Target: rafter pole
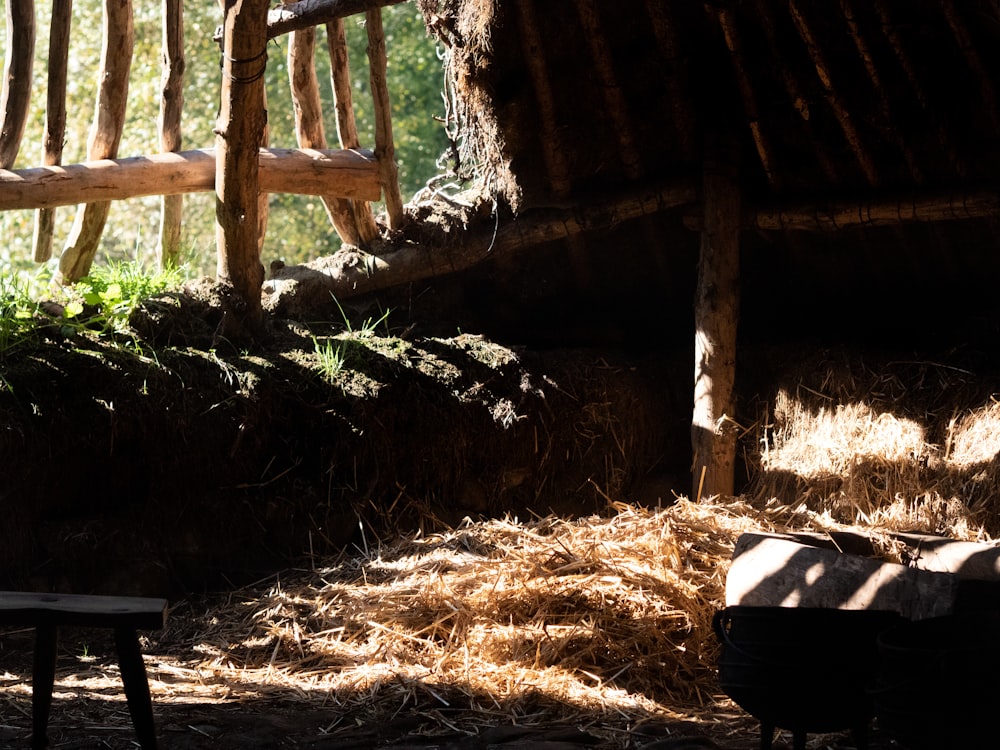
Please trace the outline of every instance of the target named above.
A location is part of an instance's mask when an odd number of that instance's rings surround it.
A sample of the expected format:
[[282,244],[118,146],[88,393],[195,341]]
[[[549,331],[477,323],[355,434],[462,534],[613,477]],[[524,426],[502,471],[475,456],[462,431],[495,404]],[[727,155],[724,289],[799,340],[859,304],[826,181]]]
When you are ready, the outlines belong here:
[[667,94],[667,100],[670,104],[670,118],[674,134],[680,153],[686,158],[693,158],[698,124],[695,117],[691,113],[696,109],[691,106],[690,90],[685,84],[689,81],[687,70],[689,62],[677,30],[679,26],[671,15],[671,3],[666,3],[661,0],[645,0],[646,12],[659,47],[662,51],[669,68],[665,83]]
[[752,137],[767,180],[772,189],[779,189],[774,171],[769,143],[760,123],[756,97],[746,67],[746,62],[744,58],[740,33],[732,12],[728,7],[718,7],[714,12],[729,51]]
[[813,129],[810,123],[810,114],[807,97],[787,64],[786,57],[779,50],[772,9],[770,0],[757,0],[755,6],[756,16],[764,33],[770,55],[771,68],[782,81],[790,103],[800,117],[800,125],[809,136],[808,141],[814,145],[816,159],[828,183],[837,184],[837,171],[831,158],[823,144],[823,140],[812,136]]
[[988,71],[985,66],[964,21],[956,12],[956,4],[943,1],[940,5],[959,51],[963,55],[975,81],[979,83],[983,107],[990,117],[994,130],[1000,129],[1000,111],[995,90],[992,83],[996,78],[996,71]]
[[925,180],[918,160],[906,141],[901,135],[899,129],[893,126],[894,119],[888,93],[867,41],[862,32],[850,0],[840,0],[841,9],[851,37],[878,99],[881,112],[886,128],[898,149],[903,156],[911,175],[918,184]]
[[858,131],[842,98],[833,84],[829,63],[812,30],[807,19],[799,7],[799,3],[794,0],[790,0],[788,7],[793,21],[805,46],[822,86],[825,98],[835,116],[847,142],[869,184],[874,185],[878,184],[878,177],[873,160]]
[[637,144],[634,126],[629,114],[630,107],[614,69],[614,58],[605,35],[601,14],[600,4],[594,0],[575,0],[577,13],[582,25],[589,52],[589,58],[595,69],[600,83],[600,89],[606,105],[606,111],[611,119],[618,145],[622,163],[626,176],[632,180],[639,179],[643,172],[642,162]]
[[936,132],[938,143],[959,177],[965,177],[968,172],[968,167],[964,159],[959,155],[940,118],[936,114],[928,99],[927,93],[916,70],[913,60],[906,48],[885,0],[875,0],[874,6],[879,18],[881,28],[900,66],[904,72],[916,99],[924,113],[925,118],[930,121]]

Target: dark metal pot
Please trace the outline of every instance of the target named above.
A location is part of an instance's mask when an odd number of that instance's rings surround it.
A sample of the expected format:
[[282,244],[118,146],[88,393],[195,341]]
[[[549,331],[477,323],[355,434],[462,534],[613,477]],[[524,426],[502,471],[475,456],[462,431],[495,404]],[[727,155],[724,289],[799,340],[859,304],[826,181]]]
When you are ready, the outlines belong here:
[[739,705],[761,722],[761,748],[769,748],[775,726],[791,730],[795,736],[795,747],[804,747],[806,733],[852,730],[860,747],[866,745],[868,725],[874,714],[874,707],[867,690],[876,676],[878,665],[877,635],[904,620],[897,612],[811,608],[733,606],[716,613],[713,625],[721,646],[718,669],[720,687]]
[[877,681],[871,691],[880,730],[910,750],[939,750],[943,748],[976,748],[997,747],[998,735],[996,713],[1000,704],[1000,618],[995,614],[947,616],[900,624],[881,633],[877,639],[880,663]]

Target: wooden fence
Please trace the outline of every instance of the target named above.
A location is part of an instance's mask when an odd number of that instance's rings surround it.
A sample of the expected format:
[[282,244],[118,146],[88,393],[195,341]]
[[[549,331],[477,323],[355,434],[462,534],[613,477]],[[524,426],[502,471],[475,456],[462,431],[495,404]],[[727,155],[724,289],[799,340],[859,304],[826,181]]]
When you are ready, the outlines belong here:
[[[366,248],[379,234],[369,202],[384,198],[389,229],[402,225],[403,211],[396,169],[386,77],[386,54],[380,9],[404,0],[306,0],[269,10],[267,0],[220,0],[225,21],[218,40],[224,54],[221,105],[214,149],[181,151],[184,71],[184,0],[162,0],[162,71],[158,154],[119,158],[134,40],[132,0],[104,0],[102,54],[96,112],[83,163],[62,165],[72,0],[53,0],[49,43],[43,164],[35,168],[12,169],[21,144],[29,112],[36,31],[34,0],[8,0],[8,39],[3,86],[0,96],[0,210],[37,209],[33,256],[39,263],[51,258],[55,207],[81,203],[59,262],[61,281],[74,283],[90,271],[112,200],[151,195],[162,195],[158,260],[164,266],[178,263],[183,192],[216,191],[219,275],[250,296],[259,296],[259,279],[244,279],[240,269],[258,267],[266,220],[266,193],[288,192],[321,196],[332,224],[343,241]],[[267,149],[263,80],[268,40],[289,33],[288,69],[295,111],[297,149]],[[376,121],[374,151],[362,149],[354,119],[344,17],[365,13],[371,86]],[[326,144],[315,64],[315,26],[326,25],[340,149],[330,150]]]

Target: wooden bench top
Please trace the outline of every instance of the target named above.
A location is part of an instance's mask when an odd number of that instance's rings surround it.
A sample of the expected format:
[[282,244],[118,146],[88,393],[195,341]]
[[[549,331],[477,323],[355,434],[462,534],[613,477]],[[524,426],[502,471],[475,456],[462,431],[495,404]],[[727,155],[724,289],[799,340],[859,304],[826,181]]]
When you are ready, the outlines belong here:
[[63,594],[0,591],[0,624],[13,625],[69,625],[73,626],[145,629],[159,629],[165,626],[168,601],[159,598]]

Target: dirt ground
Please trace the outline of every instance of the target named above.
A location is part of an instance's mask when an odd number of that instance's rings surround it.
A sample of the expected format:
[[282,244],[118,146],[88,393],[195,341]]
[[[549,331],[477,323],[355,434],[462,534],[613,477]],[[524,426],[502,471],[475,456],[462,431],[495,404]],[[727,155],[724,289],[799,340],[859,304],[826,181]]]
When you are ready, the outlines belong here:
[[[647,750],[752,750],[760,746],[757,723],[722,695],[708,706],[678,710],[662,718],[633,723],[623,716],[592,713],[567,706],[538,705],[538,710],[514,717],[497,710],[493,721],[485,724],[480,712],[471,713],[426,689],[389,714],[320,700],[295,686],[237,684],[209,679],[195,666],[199,660],[192,643],[172,642],[169,630],[165,638],[151,633],[144,647],[160,747],[180,750],[294,748],[353,750],[388,747],[397,750],[581,750],[588,748],[631,748]],[[49,735],[50,747],[123,749],[136,746],[111,644],[102,632],[73,630],[62,635]],[[0,633],[0,749],[28,747],[31,733],[30,632]],[[809,749],[850,750],[856,746],[848,733],[809,736]],[[875,730],[869,746],[873,750],[895,747]],[[790,733],[777,732],[774,749],[791,748]]]

